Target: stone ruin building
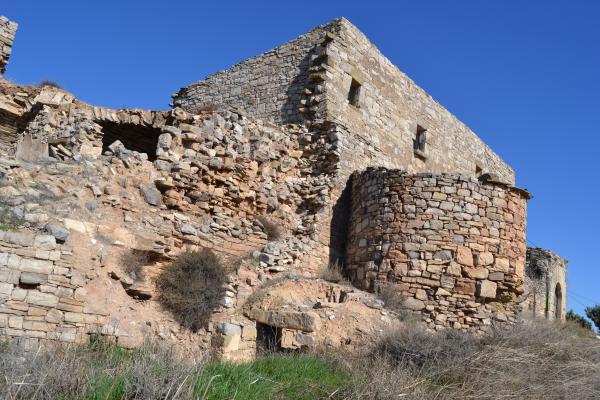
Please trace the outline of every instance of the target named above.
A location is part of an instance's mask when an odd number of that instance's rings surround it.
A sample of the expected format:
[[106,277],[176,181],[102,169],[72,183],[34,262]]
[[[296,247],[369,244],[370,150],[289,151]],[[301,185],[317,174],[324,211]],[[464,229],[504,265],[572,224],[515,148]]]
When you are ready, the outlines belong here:
[[[398,294],[403,306],[434,331],[449,328],[478,333],[495,323],[511,323],[526,315],[564,318],[566,269],[541,249],[527,249],[525,236],[527,191],[515,187],[515,172],[476,135],[394,66],[356,27],[342,17],[280,46],[174,93],[171,111],[113,110],[84,103],[55,85],[17,86],[0,78],[0,210],[8,225],[0,231],[0,334],[33,344],[43,341],[84,342],[97,333],[126,347],[136,347],[147,337],[168,341],[194,356],[212,348],[227,359],[251,359],[262,341],[275,339],[281,348],[296,349],[317,344],[352,347],[369,341],[400,321],[377,295],[384,288]],[[163,266],[185,249],[211,248],[236,268],[229,275],[225,295],[207,326],[190,333],[158,305],[153,279]],[[119,263],[119,255],[130,250],[150,255],[143,277],[131,277]],[[352,286],[315,279],[327,265],[341,265]],[[1,18],[2,67],[7,63],[16,24]],[[264,219],[282,228],[281,238],[269,237]],[[544,281],[554,288],[551,293],[537,284]]]
[[525,313],[529,313],[533,317],[539,317],[551,320],[564,320],[566,315],[567,289],[566,285],[567,267],[568,261],[562,258],[553,252],[542,248],[528,248],[526,262],[526,274],[525,278],[526,286],[530,292],[523,304]]

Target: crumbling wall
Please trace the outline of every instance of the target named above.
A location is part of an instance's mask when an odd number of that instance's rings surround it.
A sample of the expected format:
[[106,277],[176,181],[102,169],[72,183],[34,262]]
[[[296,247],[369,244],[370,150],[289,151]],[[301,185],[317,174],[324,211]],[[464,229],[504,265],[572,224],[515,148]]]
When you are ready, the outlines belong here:
[[527,247],[527,254],[525,274],[526,299],[523,304],[526,315],[539,318],[545,318],[551,320],[563,320],[566,318],[567,284],[566,278],[568,261],[562,258],[553,252],[545,249]]
[[317,27],[309,32],[285,44],[267,52],[239,63],[227,70],[208,76],[203,80],[181,89],[174,96],[174,106],[193,112],[208,108],[227,106],[240,108],[256,118],[269,120],[278,123],[296,123],[304,120],[304,116],[299,110],[304,91],[309,81],[309,68],[315,52],[315,44],[322,40],[326,33],[327,27]]
[[16,23],[9,20],[5,16],[0,16],[0,75],[4,73],[10,57],[12,50],[13,41],[14,41],[18,25]]
[[457,329],[476,330],[496,319],[502,321],[514,321],[518,313],[517,300],[524,290],[523,286],[526,246],[525,242],[526,192],[504,185],[482,183],[472,178],[451,174],[408,174],[402,171],[379,168],[352,175],[352,215],[348,240],[346,267],[351,279],[365,289],[379,290],[382,285],[390,284],[406,298],[405,306],[420,313],[431,328],[452,327]]

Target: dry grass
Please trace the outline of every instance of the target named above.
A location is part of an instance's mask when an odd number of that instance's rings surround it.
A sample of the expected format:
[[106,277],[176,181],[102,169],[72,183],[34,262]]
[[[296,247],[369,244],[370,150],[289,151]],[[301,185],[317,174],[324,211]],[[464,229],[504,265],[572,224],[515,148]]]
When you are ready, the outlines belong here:
[[391,334],[375,347],[367,357],[348,358],[343,362],[354,371],[353,393],[346,398],[353,399],[386,399],[399,398],[422,399],[482,399],[497,400],[520,399],[600,399],[600,341],[591,337],[578,327],[570,324],[559,325],[542,321],[524,323],[507,329],[499,329],[488,335],[478,338],[450,330],[437,334],[431,334],[414,325],[408,325],[404,328]]
[[224,296],[227,271],[223,267],[219,258],[210,249],[203,249],[199,251],[187,251],[181,254],[173,261],[164,268],[157,278],[156,283],[159,294],[158,299],[164,308],[171,312],[181,325],[195,332],[207,323],[212,313],[219,305]]
[[396,312],[402,314],[406,313],[406,310],[403,305],[406,298],[400,292],[397,285],[391,284],[384,284],[379,287],[377,291],[378,296],[384,303],[385,308]]
[[279,240],[282,236],[282,232],[280,227],[264,216],[260,216],[258,220],[262,226],[268,240],[271,241]]
[[98,342],[85,346],[58,347],[27,352],[12,344],[0,344],[0,399],[217,399],[325,399],[349,400],[394,399],[433,400],[462,399],[505,400],[573,399],[584,400],[600,398],[600,342],[575,324],[557,324],[536,321],[496,331],[479,338],[453,331],[446,331],[433,335],[414,325],[407,324],[363,353],[317,353],[302,356],[270,355],[247,364],[231,364],[207,361],[201,365],[182,361],[168,350],[149,344],[138,350],[128,351]]
[[338,263],[333,263],[324,268],[319,271],[319,278],[332,283],[349,284],[347,280],[344,275],[342,266]]
[[133,279],[139,281],[144,279],[144,267],[153,262],[154,260],[151,253],[147,251],[143,251],[131,249],[125,251],[120,255],[119,260],[120,264],[124,271],[126,273]]

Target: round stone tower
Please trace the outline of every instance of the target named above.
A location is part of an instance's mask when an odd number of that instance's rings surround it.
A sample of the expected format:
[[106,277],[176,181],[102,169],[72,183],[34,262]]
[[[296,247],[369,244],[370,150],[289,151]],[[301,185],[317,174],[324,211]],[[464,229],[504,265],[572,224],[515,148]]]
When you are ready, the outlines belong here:
[[450,327],[467,330],[477,330],[495,319],[501,321],[514,321],[519,311],[519,302],[524,289],[526,202],[530,197],[528,192],[491,179],[483,180],[452,174],[408,174],[404,171],[379,168],[356,173],[352,177],[352,208],[346,254],[346,267],[351,279],[360,287],[377,291],[384,285],[392,285],[404,299],[405,307],[419,312],[431,328]]

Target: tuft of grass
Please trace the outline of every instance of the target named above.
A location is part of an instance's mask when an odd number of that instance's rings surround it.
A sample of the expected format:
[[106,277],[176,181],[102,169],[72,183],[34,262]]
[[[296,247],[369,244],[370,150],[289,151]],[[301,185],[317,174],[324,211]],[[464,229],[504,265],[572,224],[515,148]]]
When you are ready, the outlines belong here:
[[266,235],[269,241],[273,241],[281,239],[282,235],[282,232],[280,227],[265,216],[262,216],[258,218],[259,223],[261,224]]
[[139,281],[144,279],[144,267],[154,261],[151,253],[147,251],[132,249],[124,251],[119,258],[120,264],[124,271],[126,273],[133,279]]
[[62,88],[57,82],[49,80],[44,80],[37,86],[42,87],[52,87],[60,89],[62,89]]
[[159,293],[158,299],[164,308],[171,312],[181,325],[193,331],[197,331],[207,323],[213,313],[218,307],[225,294],[226,275],[227,273],[220,260],[211,250],[205,248],[199,251],[187,251],[181,254],[163,269],[155,282]]
[[346,370],[330,361],[309,355],[298,356],[294,355],[272,355],[244,364],[235,364],[218,362],[209,364],[201,373],[195,387],[195,394],[204,399],[229,399],[233,398],[241,400],[271,399],[310,400],[314,399],[341,398],[334,396],[346,388],[350,375]]
[[322,268],[319,272],[319,278],[329,282],[336,283],[345,283],[349,284],[343,273],[343,270],[341,265],[337,263],[334,263],[327,266],[329,267]]
[[384,302],[384,306],[388,309],[403,315],[407,312],[403,306],[406,299],[404,295],[400,292],[398,286],[390,283],[388,283],[380,286],[377,293],[378,297]]

